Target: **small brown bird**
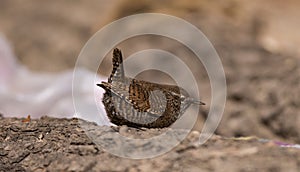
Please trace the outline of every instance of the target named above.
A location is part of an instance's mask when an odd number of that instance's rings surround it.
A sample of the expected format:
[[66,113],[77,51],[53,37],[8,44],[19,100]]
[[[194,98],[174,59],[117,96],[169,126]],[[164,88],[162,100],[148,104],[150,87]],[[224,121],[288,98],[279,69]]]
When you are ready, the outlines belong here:
[[160,128],[167,127],[174,123],[177,119],[181,117],[186,110],[191,104],[202,105],[206,104],[202,102],[189,97],[188,93],[181,87],[174,85],[164,85],[131,78],[125,76],[123,64],[122,54],[120,50],[116,48],[113,52],[113,69],[108,81],[96,85],[103,88],[105,91],[102,101],[105,107],[107,115],[111,122],[117,125],[126,125],[132,127]]

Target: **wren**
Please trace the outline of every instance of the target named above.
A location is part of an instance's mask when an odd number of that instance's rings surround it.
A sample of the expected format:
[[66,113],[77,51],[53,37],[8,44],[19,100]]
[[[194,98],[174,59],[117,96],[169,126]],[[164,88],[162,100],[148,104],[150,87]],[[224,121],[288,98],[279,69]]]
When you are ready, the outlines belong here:
[[184,89],[175,85],[167,85],[149,82],[128,77],[125,76],[123,62],[122,54],[119,49],[115,48],[113,52],[113,69],[108,81],[97,85],[105,90],[102,101],[103,103],[108,117],[113,124],[120,125],[126,125],[130,127],[160,128],[168,127],[173,124],[176,120],[182,116],[188,107],[192,104],[201,105],[205,105],[205,103],[190,97]]

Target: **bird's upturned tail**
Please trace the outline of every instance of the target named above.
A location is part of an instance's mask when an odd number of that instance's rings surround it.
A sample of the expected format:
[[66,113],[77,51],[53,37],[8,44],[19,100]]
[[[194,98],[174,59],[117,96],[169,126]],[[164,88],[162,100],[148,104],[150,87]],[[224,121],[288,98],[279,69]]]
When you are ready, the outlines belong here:
[[120,82],[124,81],[125,77],[124,69],[123,65],[123,61],[122,54],[121,50],[117,48],[115,48],[113,52],[113,59],[112,57],[113,68],[112,72],[109,78],[108,77],[108,82],[111,83],[114,81],[122,81]]

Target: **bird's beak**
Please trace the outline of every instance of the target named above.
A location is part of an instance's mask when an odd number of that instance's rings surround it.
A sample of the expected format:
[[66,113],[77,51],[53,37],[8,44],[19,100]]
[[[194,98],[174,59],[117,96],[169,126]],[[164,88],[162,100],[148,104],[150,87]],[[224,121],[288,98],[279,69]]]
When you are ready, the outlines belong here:
[[192,104],[199,105],[207,105],[205,103],[200,101],[201,100],[197,100],[193,98],[189,98],[191,99],[189,100]]
[[200,101],[201,100],[196,100],[192,102],[193,104],[200,105],[207,105],[205,103]]

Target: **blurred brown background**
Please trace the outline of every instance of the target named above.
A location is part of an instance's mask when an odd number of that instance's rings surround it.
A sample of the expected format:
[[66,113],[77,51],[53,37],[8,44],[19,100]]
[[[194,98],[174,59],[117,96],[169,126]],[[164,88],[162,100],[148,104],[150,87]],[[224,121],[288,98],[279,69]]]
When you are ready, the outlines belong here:
[[[185,1],[177,0],[173,1],[169,0],[155,1],[147,0],[143,1],[135,0],[105,0],[75,1],[67,0],[63,1],[57,0],[47,1],[29,0],[25,1],[17,0],[0,0],[0,32],[4,33],[13,46],[17,57],[24,64],[34,71],[56,72],[74,67],[78,54],[88,39],[104,25],[117,19],[132,14],[144,12],[159,12],[173,15],[183,18],[199,28],[209,39],[215,47],[223,63],[226,75],[228,90],[228,97],[223,119],[216,133],[227,136],[243,136],[254,135],[265,138],[285,140],[292,142],[300,142],[300,61],[300,35],[298,31],[300,24],[300,2],[296,0],[272,0],[259,1],[217,0],[213,1],[205,0],[189,0]],[[171,52],[181,57],[188,56],[192,54],[180,45],[167,39],[159,38],[140,37],[131,39],[119,45],[124,51],[125,57],[139,50],[146,48],[160,48]],[[210,86],[205,71],[201,68],[198,72],[201,93],[206,102],[210,102]],[[110,57],[102,63],[103,74],[107,75],[111,67]],[[204,107],[199,121],[203,121],[210,105]],[[195,129],[200,129],[201,125],[197,125]]]

